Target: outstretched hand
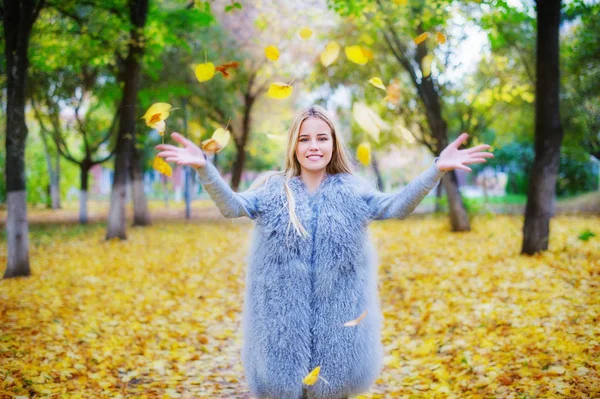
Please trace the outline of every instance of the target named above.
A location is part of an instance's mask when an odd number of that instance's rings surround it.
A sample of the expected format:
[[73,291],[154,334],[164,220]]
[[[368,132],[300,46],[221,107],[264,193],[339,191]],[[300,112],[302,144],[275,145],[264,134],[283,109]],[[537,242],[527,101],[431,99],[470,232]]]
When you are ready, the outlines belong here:
[[458,149],[468,138],[468,133],[462,133],[459,137],[447,146],[440,154],[436,164],[437,168],[441,171],[448,171],[456,169],[464,170],[470,172],[473,170],[465,165],[472,164],[478,164],[487,162],[486,158],[492,158],[495,156],[490,152],[485,152],[492,146],[485,144],[478,145],[474,147],[460,150]]
[[171,133],[171,138],[182,145],[182,147],[166,144],[157,145],[155,148],[162,151],[157,154],[157,156],[164,158],[166,162],[173,162],[179,165],[187,165],[198,168],[203,167],[206,163],[206,159],[202,150],[195,144],[178,133]]

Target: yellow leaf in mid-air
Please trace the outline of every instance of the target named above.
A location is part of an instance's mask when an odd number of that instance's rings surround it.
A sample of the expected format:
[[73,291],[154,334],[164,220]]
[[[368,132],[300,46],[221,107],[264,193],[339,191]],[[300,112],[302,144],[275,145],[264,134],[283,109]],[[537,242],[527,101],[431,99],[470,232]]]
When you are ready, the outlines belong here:
[[443,33],[439,32],[437,32],[436,35],[436,42],[439,44],[444,44],[446,41],[446,37]]
[[213,134],[211,138],[203,141],[201,144],[201,148],[206,152],[213,153],[217,153],[223,150],[228,143],[230,139],[230,132],[222,128],[218,128]]
[[394,79],[388,84],[386,92],[387,92],[385,99],[386,100],[391,103],[395,105],[399,104],[400,98],[400,85],[398,80]]
[[372,85],[385,91],[386,89],[386,88],[383,84],[382,80],[381,79],[377,77],[374,77],[369,80],[369,81]]
[[285,83],[279,82],[275,82],[270,85],[267,95],[272,98],[279,99],[284,99],[291,95],[293,88],[292,86]]
[[300,38],[304,39],[302,40],[306,40],[308,39],[312,36],[313,32],[310,28],[306,27],[304,27],[300,29],[299,34]]
[[428,32],[425,32],[421,34],[414,39],[414,43],[418,45],[424,41],[428,38],[429,34]]
[[[359,317],[355,319],[348,322],[344,323],[344,326],[349,327],[358,325],[366,316],[367,315],[367,311],[365,310]],[[358,147],[357,150],[357,158],[360,160],[359,154]],[[369,162],[370,160],[370,150],[367,158],[368,160]],[[365,154],[360,154],[361,157],[365,156],[363,155]],[[361,145],[364,144],[363,142]]]
[[393,0],[394,3],[401,6],[405,6],[408,5],[408,0]]
[[431,54],[427,54],[422,60],[421,68],[423,76],[424,77],[426,77],[430,75],[431,71],[431,66],[433,59],[433,55]]
[[389,130],[390,126],[380,118],[378,114],[365,104],[361,102],[355,102],[353,105],[352,114],[354,119],[359,125],[363,129],[377,142],[379,141],[380,130]]
[[369,142],[363,142],[358,145],[356,155],[357,159],[365,166],[369,165],[371,158],[371,147]]
[[196,66],[195,70],[195,74],[199,82],[202,82],[207,81],[213,78],[215,74],[216,70],[215,66],[212,62],[208,62],[206,63],[200,64]]
[[160,157],[156,156],[153,161],[152,165],[153,169],[157,170],[158,172],[170,177],[172,176],[172,170],[171,166]]
[[279,59],[280,53],[277,47],[273,45],[271,45],[265,48],[265,57],[272,61],[276,61]]
[[155,103],[150,106],[142,118],[144,119],[147,126],[155,128],[155,125],[161,121],[163,121],[169,117],[172,106],[167,103],[158,102],[160,103]]
[[402,126],[398,125],[397,127],[398,127],[401,133],[403,138],[407,140],[411,144],[415,142],[416,140],[414,136],[409,130]]
[[333,41],[326,46],[325,50],[321,53],[320,57],[322,65],[326,67],[330,66],[337,58],[339,54],[340,50],[340,46],[337,42]]
[[345,46],[345,53],[348,59],[353,62],[360,65],[365,65],[369,60],[368,56],[368,52],[364,51],[362,47],[358,45],[351,46]]
[[318,381],[320,369],[320,366],[317,366],[308,374],[304,377],[303,382],[306,385],[313,385]]

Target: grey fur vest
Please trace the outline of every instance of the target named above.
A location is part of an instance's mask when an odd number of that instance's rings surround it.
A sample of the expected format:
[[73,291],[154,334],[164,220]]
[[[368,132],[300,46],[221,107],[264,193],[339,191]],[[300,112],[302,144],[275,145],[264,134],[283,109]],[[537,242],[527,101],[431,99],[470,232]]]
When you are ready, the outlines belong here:
[[[366,392],[381,372],[383,353],[380,336],[382,320],[377,289],[377,257],[368,237],[367,227],[370,220],[406,217],[439,181],[443,174],[433,164],[399,193],[385,194],[373,189],[361,179],[349,174],[327,175],[315,193],[310,195],[299,176],[292,178],[290,184],[296,203],[296,214],[310,237],[302,237],[290,228],[282,176],[272,177],[263,188],[235,194],[219,176],[214,166],[209,164],[198,170],[199,178],[225,217],[248,216],[256,221],[249,255],[242,323],[243,335],[242,360],[248,384],[253,397],[276,399],[300,399],[304,387],[310,399],[337,399]],[[315,366],[320,366],[320,379],[312,386],[303,385],[302,380]],[[359,317],[366,310],[366,316],[357,326],[347,327],[343,324]]]

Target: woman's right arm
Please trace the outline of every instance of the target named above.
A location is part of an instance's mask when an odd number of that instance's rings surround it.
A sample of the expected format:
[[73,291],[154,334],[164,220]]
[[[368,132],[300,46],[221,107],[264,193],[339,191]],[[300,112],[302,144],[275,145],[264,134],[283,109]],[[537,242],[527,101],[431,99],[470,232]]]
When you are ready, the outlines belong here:
[[223,216],[227,218],[233,218],[246,216],[254,220],[258,215],[258,195],[256,190],[251,190],[241,193],[237,193],[233,191],[220,175],[217,169],[208,161],[206,156],[202,150],[195,144],[178,133],[171,133],[173,140],[183,145],[181,147],[165,144],[159,145],[155,148],[162,151],[156,155],[165,158],[165,162],[174,162],[179,165],[185,165],[192,166],[197,172],[201,183],[217,206]]

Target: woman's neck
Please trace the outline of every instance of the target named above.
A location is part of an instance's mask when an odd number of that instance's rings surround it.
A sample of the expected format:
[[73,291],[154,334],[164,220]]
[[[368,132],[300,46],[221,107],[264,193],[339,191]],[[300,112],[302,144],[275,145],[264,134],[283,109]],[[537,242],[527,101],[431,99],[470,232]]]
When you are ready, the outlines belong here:
[[325,178],[327,174],[325,169],[318,171],[310,171],[302,168],[301,174],[301,178],[307,188],[308,192],[312,194],[316,191],[321,183]]

